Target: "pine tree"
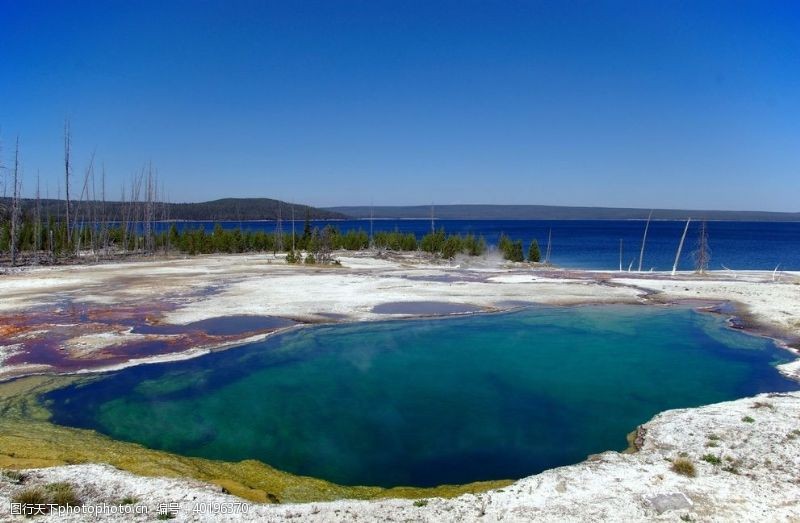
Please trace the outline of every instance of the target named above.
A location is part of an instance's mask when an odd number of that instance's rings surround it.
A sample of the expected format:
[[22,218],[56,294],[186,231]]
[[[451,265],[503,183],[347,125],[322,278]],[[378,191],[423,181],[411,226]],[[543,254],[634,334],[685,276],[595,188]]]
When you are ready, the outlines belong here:
[[541,256],[540,249],[537,240],[533,239],[530,245],[528,255],[528,262],[540,262]]
[[306,210],[304,226],[303,233],[301,237],[300,242],[298,247],[302,250],[304,249],[307,250],[309,242],[311,238],[312,232],[310,213],[310,211]]
[[512,242],[510,251],[507,257],[510,261],[519,262],[525,261],[524,260],[522,241],[517,239],[516,241]]

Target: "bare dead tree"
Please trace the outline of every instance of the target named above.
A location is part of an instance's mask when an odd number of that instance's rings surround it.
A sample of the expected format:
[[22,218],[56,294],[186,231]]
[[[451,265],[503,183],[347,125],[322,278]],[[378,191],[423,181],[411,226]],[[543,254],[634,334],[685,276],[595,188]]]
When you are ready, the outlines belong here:
[[374,211],[374,207],[371,202],[370,211],[370,222],[369,245],[369,249],[372,250],[374,249],[374,237],[373,233]]
[[18,251],[19,229],[20,200],[21,184],[19,169],[19,136],[16,140],[13,173],[13,190],[12,195],[10,243],[10,262],[12,266],[16,265]]
[[2,201],[0,201],[0,217],[4,216],[8,210],[5,203],[7,196],[7,186],[8,184],[6,179],[7,173],[3,162],[2,145],[2,139],[0,139],[0,185],[2,185]]
[[65,173],[66,208],[65,218],[66,222],[67,245],[69,246],[71,242],[70,206],[70,187],[71,165],[71,146],[70,123],[68,119],[66,119],[64,127],[64,151]]
[[121,212],[121,222],[120,224],[121,230],[122,248],[123,252],[127,252],[128,248],[129,213],[128,209],[128,205],[126,205],[126,191],[125,184],[123,181],[121,193],[121,206],[120,204]]
[[[73,227],[77,227],[78,215],[80,215],[80,227],[77,232],[77,240],[75,244],[75,252],[76,256],[80,256],[81,244],[84,234],[84,227],[87,222],[91,224],[90,205],[89,200],[91,196],[89,193],[90,189],[89,183],[94,171],[95,152],[93,150],[89,164],[85,172],[83,184],[79,202],[78,213],[74,216]],[[73,230],[73,234],[77,231]]]
[[[294,205],[291,205],[291,210],[292,232],[292,251],[294,252],[296,248],[295,245],[296,245],[295,238],[295,212]],[[240,226],[241,228],[241,224],[240,222]]]
[[279,201],[278,206],[275,234],[274,249],[274,254],[283,251],[283,236],[282,221],[281,206]]
[[647,235],[653,211],[651,210],[648,216],[644,233],[641,246],[638,268],[638,272],[642,271],[643,258],[644,254]]
[[37,170],[35,201],[34,220],[35,220],[34,227],[35,240],[34,241],[34,261],[37,265],[39,261],[39,254],[42,246],[41,241],[42,226],[41,219],[41,210],[40,187],[40,175]]
[[98,212],[96,188],[95,177],[95,173],[92,169],[91,176],[91,182],[90,186],[91,196],[91,203],[89,207],[90,213],[90,220],[91,224],[90,235],[91,251],[97,261],[99,247],[98,242],[99,229],[98,228]]
[[685,239],[687,234],[691,219],[692,218],[688,218],[678,247],[676,255],[671,274],[673,276],[675,276],[680,258]]
[[101,173],[101,192],[102,204],[100,213],[101,215],[101,235],[102,251],[104,256],[108,256],[109,242],[109,222],[107,214],[105,181],[106,179],[106,170],[103,162]]
[[551,248],[552,232],[552,228],[550,228],[548,234],[548,239],[545,257],[545,261],[544,259],[545,264],[550,264]]
[[[47,226],[46,230],[47,244],[47,250],[49,255],[49,259],[50,263],[54,263],[55,259],[54,233],[51,227],[51,215],[50,204],[46,208],[46,216],[45,218]],[[49,201],[49,185],[50,184],[46,183],[45,190],[45,198]]]
[[138,252],[140,248],[140,234],[144,219],[143,205],[140,204],[140,197],[145,174],[145,170],[143,168],[138,175],[134,175],[132,180],[130,205],[131,211],[131,233],[133,236],[133,248],[134,252]]
[[2,140],[0,137],[0,185],[2,185],[3,197],[3,201],[5,201],[7,194],[7,182],[6,177],[7,175],[4,163],[3,162],[3,153]]
[[332,260],[331,254],[333,243],[333,229],[331,225],[326,225],[322,230],[319,237],[317,261],[322,264],[329,264]]
[[704,220],[701,225],[696,249],[693,254],[695,262],[695,269],[697,273],[704,274],[708,268],[711,257],[711,251],[708,242],[707,225]]
[[[161,195],[160,199],[161,203],[161,220],[163,224],[168,225],[169,223],[169,198],[166,192],[162,180],[161,191]],[[172,247],[171,242],[170,228],[167,228],[166,234],[164,236],[164,255],[167,256],[171,250]]]
[[153,212],[154,188],[152,164],[148,162],[147,174],[145,182],[145,193],[143,213],[143,247],[146,255],[152,253],[152,216]]

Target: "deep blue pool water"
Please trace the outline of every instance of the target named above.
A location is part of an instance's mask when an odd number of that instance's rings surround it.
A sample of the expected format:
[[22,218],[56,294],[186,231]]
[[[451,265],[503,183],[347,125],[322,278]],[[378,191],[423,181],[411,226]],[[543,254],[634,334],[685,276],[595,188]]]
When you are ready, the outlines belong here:
[[592,453],[626,448],[626,434],[659,412],[673,408],[697,406],[756,394],[799,389],[798,384],[781,376],[773,365],[791,358],[770,341],[726,328],[722,318],[680,307],[588,306],[564,308],[541,307],[506,313],[433,320],[391,321],[306,328],[250,345],[185,361],[134,367],[45,395],[55,423],[98,430],[115,438],[187,455],[226,460],[258,459],[283,470],[346,484],[426,486],[482,480],[518,478],[554,467],[579,462]]

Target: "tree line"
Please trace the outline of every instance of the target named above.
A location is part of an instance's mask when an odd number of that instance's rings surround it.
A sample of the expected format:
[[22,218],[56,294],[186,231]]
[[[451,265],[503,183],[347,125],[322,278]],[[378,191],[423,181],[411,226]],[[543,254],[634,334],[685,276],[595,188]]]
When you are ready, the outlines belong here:
[[[38,173],[35,180],[35,198],[23,198],[23,176],[22,157],[19,136],[15,141],[10,166],[4,165],[2,144],[0,140],[0,258],[12,265],[31,263],[52,263],[89,258],[96,259],[132,255],[149,255],[172,249],[174,237],[154,232],[158,222],[180,219],[248,220],[259,219],[276,219],[280,224],[282,208],[290,207],[314,218],[344,218],[338,213],[264,198],[226,199],[200,203],[170,203],[156,169],[149,163],[122,184],[120,198],[107,199],[105,164],[97,161],[93,152],[81,173],[75,173],[70,122],[66,119],[63,132],[63,170],[58,185],[58,198],[42,195]],[[252,244],[264,239],[248,239]],[[205,247],[191,247],[198,250]]]
[[[63,186],[59,183],[59,196],[57,200],[41,197],[40,177],[36,177],[35,198],[22,199],[23,172],[19,137],[15,142],[12,165],[8,168],[2,163],[3,154],[0,149],[0,184],[2,191],[0,198],[0,257],[6,257],[11,266],[20,263],[53,263],[65,259],[75,259],[91,256],[96,258],[133,253],[153,254],[156,248],[157,236],[154,232],[156,222],[170,219],[164,191],[159,181],[157,172],[150,163],[131,177],[130,184],[123,184],[120,201],[109,202],[106,197],[106,170],[104,164],[97,164],[94,152],[90,157],[87,165],[76,185],[72,156],[72,141],[69,120],[64,125],[64,157]],[[65,200],[61,200],[61,187],[64,188]]]
[[[169,244],[181,252],[189,254],[231,253],[254,252],[286,252],[288,262],[331,263],[331,252],[338,250],[360,251],[367,250],[408,252],[419,251],[450,260],[459,254],[479,256],[486,252],[487,246],[485,239],[471,235],[447,234],[443,228],[418,238],[415,234],[396,231],[377,231],[372,238],[362,229],[341,232],[335,225],[329,224],[323,227],[313,227],[307,218],[301,234],[289,232],[245,231],[240,228],[225,229],[218,222],[209,234],[204,227],[190,228],[180,231],[176,224],[172,224],[167,232],[156,242],[160,245]],[[307,253],[303,259],[301,252]]]
[[378,231],[371,237],[364,229],[341,231],[333,224],[322,227],[313,227],[307,219],[301,233],[283,231],[277,222],[275,232],[262,230],[250,231],[240,228],[225,228],[217,222],[210,232],[204,226],[179,228],[174,221],[167,229],[158,231],[155,223],[137,222],[134,227],[121,223],[99,223],[74,228],[72,237],[68,238],[66,222],[51,217],[46,221],[39,221],[33,213],[28,213],[16,222],[6,215],[0,219],[0,253],[8,253],[14,247],[16,254],[14,262],[53,262],[74,255],[75,245],[83,245],[90,249],[101,241],[108,256],[123,253],[182,253],[190,255],[204,254],[261,252],[286,253],[288,262],[332,263],[331,252],[339,250],[354,251],[372,249],[379,251],[422,252],[449,260],[460,254],[479,256],[486,252],[487,244],[483,236],[448,234],[443,227],[418,239],[414,234],[395,231]]
[[[396,231],[380,231],[371,236],[362,230],[352,230],[342,233],[335,226],[311,227],[311,218],[342,216],[306,206],[288,206],[293,218],[296,210],[305,211],[305,224],[300,235],[283,231],[283,202],[266,199],[229,199],[201,204],[170,204],[156,171],[150,163],[133,175],[128,183],[123,183],[120,200],[108,201],[106,197],[106,170],[103,164],[97,165],[93,152],[75,188],[70,122],[66,121],[64,127],[64,200],[59,199],[41,198],[40,181],[37,175],[35,198],[22,198],[23,178],[19,137],[15,142],[12,165],[7,169],[2,162],[3,155],[0,148],[0,258],[6,258],[10,265],[37,263],[56,263],[64,260],[109,258],[134,254],[141,255],[176,252],[190,254],[256,252],[286,252],[288,262],[331,263],[331,251],[372,249],[410,252],[418,251],[449,260],[460,254],[479,256],[486,252],[487,244],[483,236],[449,234],[442,228],[434,230],[418,239],[415,234]],[[174,224],[167,230],[160,230],[159,224],[175,219],[174,211],[183,217],[203,212],[227,216],[233,206],[239,219],[251,219],[254,213],[275,213],[275,232],[225,229],[218,222],[210,233],[202,227],[181,230]],[[522,243],[501,235],[500,247],[505,259],[523,262]],[[534,241],[527,254],[530,261],[539,261],[538,244]]]

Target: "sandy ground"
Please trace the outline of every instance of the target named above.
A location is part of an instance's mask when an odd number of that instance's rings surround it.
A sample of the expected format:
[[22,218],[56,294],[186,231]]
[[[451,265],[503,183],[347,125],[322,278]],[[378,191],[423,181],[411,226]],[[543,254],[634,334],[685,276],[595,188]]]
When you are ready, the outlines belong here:
[[[84,505],[116,505],[125,497],[134,498],[138,507],[147,507],[147,515],[109,515],[103,520],[144,521],[155,519],[161,504],[177,503],[176,521],[299,521],[320,522],[343,521],[374,522],[397,521],[443,522],[480,521],[488,522],[567,521],[800,521],[800,393],[766,395],[698,408],[663,412],[639,429],[639,451],[631,454],[608,452],[590,457],[584,463],[550,470],[521,480],[505,488],[451,499],[354,501],[350,500],[292,505],[247,505],[247,514],[220,515],[210,512],[217,502],[220,510],[243,510],[241,500],[220,492],[219,488],[187,480],[139,477],[104,465],[76,465],[24,471],[26,477],[22,485],[0,477],[0,520],[22,520],[11,515],[10,497],[22,489],[53,482],[72,483]],[[680,458],[690,461],[696,471],[693,478],[673,471],[672,462]],[[41,521],[92,521],[88,515],[53,515],[36,518]]]
[[[59,349],[75,361],[103,361],[109,350],[122,350],[138,336],[115,324],[50,318],[50,313],[77,307],[98,317],[135,312],[149,324],[185,324],[216,317],[241,314],[279,316],[306,322],[374,320],[408,316],[375,313],[374,306],[395,302],[445,302],[490,311],[530,304],[733,302],[747,326],[794,344],[800,339],[800,273],[715,272],[708,275],[571,271],[504,264],[493,258],[466,259],[440,265],[411,255],[384,259],[350,254],[339,256],[342,267],[326,268],[286,266],[281,259],[262,255],[216,256],[119,264],[30,269],[0,275],[0,379],[33,372],[82,370],[25,361],[25,341],[64,336]],[[754,399],[660,414],[643,428],[639,452],[632,454],[605,453],[577,465],[555,469],[521,480],[504,489],[449,500],[431,499],[424,503],[396,500],[364,502],[348,501],[302,505],[251,505],[247,519],[321,521],[454,521],[675,520],[679,517],[703,520],[800,521],[800,393],[760,399],[771,406],[757,408]],[[78,465],[29,471],[27,483],[69,481],[76,484],[85,503],[113,502],[128,493],[148,504],[151,520],[159,502],[239,501],[207,485],[174,479],[142,478],[101,465]],[[137,353],[101,368],[197,356],[216,346],[236,344],[211,340],[207,344],[156,354]],[[670,471],[670,461],[685,452],[698,469],[697,477],[689,478]],[[9,517],[9,495],[21,487],[0,479],[0,519]],[[180,509],[178,520],[220,520],[215,516]],[[800,379],[799,359],[782,367],[782,372]],[[25,328],[22,321],[34,314],[43,314],[47,322]],[[721,464],[707,463],[700,458],[708,452],[720,457]],[[247,341],[265,336],[248,334]],[[749,415],[754,423],[741,421]]]

